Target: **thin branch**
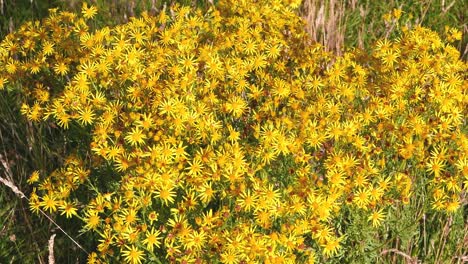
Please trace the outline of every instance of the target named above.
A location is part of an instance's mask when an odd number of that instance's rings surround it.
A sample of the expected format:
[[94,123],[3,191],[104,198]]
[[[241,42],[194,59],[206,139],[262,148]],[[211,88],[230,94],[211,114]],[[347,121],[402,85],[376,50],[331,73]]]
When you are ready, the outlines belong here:
[[413,263],[415,264],[420,262],[415,258],[414,258],[403,252],[397,249],[385,249],[387,250],[383,250],[380,254],[381,256],[390,253],[394,253],[403,257],[409,261],[409,263]]

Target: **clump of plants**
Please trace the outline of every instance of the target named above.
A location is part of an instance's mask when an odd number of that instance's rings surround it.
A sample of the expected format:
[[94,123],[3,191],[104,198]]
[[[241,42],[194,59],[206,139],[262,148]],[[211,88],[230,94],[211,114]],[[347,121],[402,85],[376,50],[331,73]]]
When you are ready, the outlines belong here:
[[[21,113],[33,122],[43,123],[61,130],[70,140],[67,156],[60,161],[62,165],[53,172],[37,171],[31,175],[30,209],[46,211],[56,217],[82,219],[82,231],[94,234],[96,246],[89,255],[88,263],[126,262],[131,263],[154,262],[200,263],[217,260],[223,263],[310,263],[340,255],[343,241],[347,239],[346,230],[335,220],[350,211],[363,215],[374,230],[384,228],[387,214],[397,205],[409,203],[417,187],[430,195],[425,210],[451,214],[461,209],[468,181],[468,147],[467,126],[468,98],[466,76],[467,64],[459,59],[459,52],[431,30],[420,27],[405,31],[398,40],[379,40],[371,52],[352,50],[339,57],[325,51],[322,46],[309,41],[302,21],[295,13],[300,1],[222,1],[206,11],[176,5],[156,16],[146,14],[114,27],[95,28],[92,20],[98,9],[84,4],[80,15],[51,9],[49,17],[40,22],[28,22],[0,43],[0,88],[22,96]],[[460,37],[454,29],[451,41]]]

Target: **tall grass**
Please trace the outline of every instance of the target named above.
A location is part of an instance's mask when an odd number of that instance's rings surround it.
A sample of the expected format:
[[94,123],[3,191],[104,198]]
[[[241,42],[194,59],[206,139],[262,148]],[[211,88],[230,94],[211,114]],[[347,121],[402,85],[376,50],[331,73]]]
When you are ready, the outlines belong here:
[[[57,234],[55,241],[55,248],[67,248],[67,251],[56,250],[56,263],[82,263],[86,257],[76,245],[45,215],[38,216],[30,212],[27,197],[21,197],[23,193],[28,196],[31,190],[26,181],[34,170],[38,170],[42,173],[49,173],[60,163],[64,152],[74,142],[66,141],[61,131],[53,126],[33,124],[25,119],[20,113],[19,95],[1,90],[0,95],[0,237],[0,263],[48,263],[49,253],[48,242],[52,234]],[[71,233],[75,238],[78,234],[79,225],[75,222],[65,221],[61,222],[58,218],[58,225],[66,231]],[[93,241],[85,239],[84,241]]]
[[[34,166],[39,166],[42,164],[47,164],[45,160],[48,156],[45,151],[39,149],[41,145],[37,143],[33,145],[36,141],[33,135],[33,129],[31,124],[29,124],[20,116],[17,99],[13,96],[2,91],[0,99],[0,176],[3,180],[0,190],[0,226],[2,226],[0,233],[0,263],[16,263],[20,262],[29,263],[45,263],[43,256],[45,251],[41,244],[45,235],[48,231],[41,222],[32,215],[29,210],[27,201],[22,200],[17,194],[21,189],[27,194],[28,188],[26,181],[29,173]],[[38,136],[37,139],[41,140]]]

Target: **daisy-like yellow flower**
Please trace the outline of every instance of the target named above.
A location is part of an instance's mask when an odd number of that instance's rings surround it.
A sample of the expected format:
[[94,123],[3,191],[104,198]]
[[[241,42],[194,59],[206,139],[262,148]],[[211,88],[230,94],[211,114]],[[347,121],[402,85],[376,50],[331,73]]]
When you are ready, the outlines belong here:
[[45,210],[47,210],[52,213],[53,211],[54,213],[57,209],[58,203],[53,196],[47,194],[42,197],[42,200],[40,204]]
[[444,171],[445,166],[445,162],[442,160],[438,158],[431,158],[429,162],[426,163],[427,170],[429,173],[433,173],[435,177],[436,177],[440,176],[440,173]]
[[150,231],[146,231],[145,238],[142,242],[145,245],[148,250],[152,252],[154,248],[154,246],[159,247],[161,244],[160,240],[161,240],[160,234],[162,233],[158,230],[154,230],[154,227],[152,227]]
[[5,68],[8,73],[12,75],[15,74],[18,68],[18,64],[16,60],[10,59],[6,65]]
[[31,198],[29,202],[29,207],[31,211],[35,213],[39,213],[41,205],[41,200],[40,202],[39,198],[34,198],[36,199]]
[[78,120],[82,125],[91,125],[93,122],[95,114],[91,107],[87,107],[83,109],[81,109],[77,112],[79,113]]
[[101,219],[96,211],[92,210],[86,211],[84,220],[85,222],[85,227],[84,225],[85,230],[89,230],[96,229],[100,223],[101,221]]
[[133,245],[130,246],[132,247],[126,246],[124,247],[127,249],[123,250],[122,251],[122,255],[123,255],[126,262],[130,264],[139,264],[143,261],[145,256],[143,251],[139,250],[138,248]]
[[230,264],[235,264],[239,263],[239,259],[238,255],[235,250],[232,249],[228,249],[228,250],[222,253],[221,256],[221,260],[223,263]]
[[157,192],[156,190],[156,195],[159,196],[159,197],[165,205],[166,205],[170,204],[174,202],[174,198],[176,194],[173,189],[173,188],[166,186],[162,186]]
[[341,238],[329,238],[323,245],[323,254],[328,257],[335,255],[341,247],[340,243],[343,237],[339,237]]
[[148,217],[147,215],[149,222],[150,220],[150,225],[152,225],[154,221],[157,221],[158,217],[158,213],[154,211],[151,211],[148,215]]
[[368,217],[368,221],[371,221],[373,226],[373,227],[377,227],[381,225],[383,220],[385,219],[385,213],[383,213],[383,209],[379,209],[372,212],[370,216]]
[[133,146],[142,145],[145,143],[146,136],[143,132],[139,127],[135,127],[137,128],[132,128],[131,132],[126,136],[125,135],[125,140],[131,145]]
[[97,9],[95,6],[89,6],[88,8],[88,5],[85,1],[82,6],[82,14],[84,18],[89,19],[93,18],[97,13],[98,10]]
[[74,214],[76,217],[77,213],[77,209],[76,206],[72,203],[71,203],[64,201],[60,206],[60,208],[62,211],[61,215],[64,215],[65,213],[66,218],[71,218]]
[[55,64],[53,70],[54,68],[54,72],[59,75],[63,76],[67,74],[69,70],[67,65],[63,62],[58,62],[60,63]]
[[456,167],[461,174],[462,175],[468,180],[468,158],[464,157],[466,158],[460,159],[455,163],[455,165]]
[[50,55],[54,53],[54,48],[55,44],[48,41],[45,41],[43,45],[42,51],[44,55]]
[[239,205],[246,211],[250,211],[251,210],[255,207],[257,198],[256,194],[252,195],[250,189],[247,189],[247,190],[243,192],[238,200]]
[[200,189],[200,191],[199,196],[201,201],[206,204],[214,197],[214,191],[211,183],[205,183]]
[[195,177],[201,174],[203,170],[204,166],[203,167],[202,161],[200,158],[196,158],[191,162],[189,162],[188,174],[189,175],[195,176]]
[[31,184],[37,182],[39,179],[39,175],[40,177],[39,171],[34,171],[31,175],[27,181],[27,183]]
[[199,250],[204,246],[206,239],[206,234],[202,229],[200,232],[196,231],[192,231],[190,235],[189,236],[186,246],[188,247],[186,248],[193,248],[197,250]]
[[360,189],[355,195],[353,201],[359,208],[364,208],[369,204],[370,200],[370,195],[368,190],[366,189]]
[[458,198],[456,197],[453,198],[447,201],[444,205],[445,208],[447,212],[452,213],[456,212],[460,206],[460,202]]
[[126,223],[131,224],[135,222],[139,219],[137,215],[137,212],[132,208],[133,209],[125,210],[127,209],[122,210],[121,218],[122,216],[123,220],[124,218]]
[[333,229],[327,226],[322,226],[324,227],[319,228],[313,236],[316,239],[321,243],[325,243],[327,241],[332,237],[333,233]]
[[9,82],[8,81],[6,78],[0,77],[0,90],[4,89],[5,85]]
[[246,110],[247,105],[244,100],[240,97],[238,96],[234,96],[227,102],[225,106],[227,111],[233,114],[234,117],[239,118]]

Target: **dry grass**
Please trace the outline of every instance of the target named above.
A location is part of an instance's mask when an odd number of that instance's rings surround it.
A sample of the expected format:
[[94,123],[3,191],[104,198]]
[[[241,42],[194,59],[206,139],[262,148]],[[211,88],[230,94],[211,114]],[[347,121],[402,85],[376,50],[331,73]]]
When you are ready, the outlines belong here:
[[0,176],[0,183],[4,184],[6,186],[11,189],[11,191],[17,195],[21,198],[27,198],[24,194],[24,193],[20,191],[18,187],[14,184],[13,179],[13,175],[11,170],[7,162],[4,157],[0,154],[0,162],[4,168],[5,173],[7,178],[4,178]]
[[[346,24],[345,23],[345,5],[344,1],[334,0],[325,1],[321,0],[305,0],[303,4],[303,16],[307,22],[306,29],[314,41],[321,43],[330,51],[334,51],[339,54],[341,54],[344,45],[345,31]],[[356,0],[352,0],[351,6],[356,6]]]

